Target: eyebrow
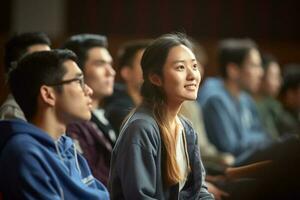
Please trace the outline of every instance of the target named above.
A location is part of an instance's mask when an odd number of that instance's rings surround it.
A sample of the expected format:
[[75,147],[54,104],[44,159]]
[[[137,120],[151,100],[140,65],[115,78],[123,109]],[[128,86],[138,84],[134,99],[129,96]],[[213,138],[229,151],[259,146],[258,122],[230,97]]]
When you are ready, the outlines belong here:
[[[186,62],[186,60],[176,60],[172,62],[174,64],[184,62]],[[193,62],[198,60],[194,59],[191,59],[192,60],[189,60]]]
[[112,63],[113,61],[114,60],[107,61],[103,59],[96,59],[98,60],[94,60],[93,63]]

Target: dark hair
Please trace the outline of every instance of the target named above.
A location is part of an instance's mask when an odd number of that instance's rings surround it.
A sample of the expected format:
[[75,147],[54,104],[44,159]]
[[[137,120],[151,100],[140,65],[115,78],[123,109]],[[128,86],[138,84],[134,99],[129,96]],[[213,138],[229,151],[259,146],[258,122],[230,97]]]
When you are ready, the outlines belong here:
[[66,70],[63,65],[65,61],[70,60],[76,61],[76,55],[72,52],[68,50],[53,50],[49,51],[45,51],[35,52],[26,56],[19,61],[17,68],[11,71],[9,79],[9,85],[11,89],[13,95],[17,103],[19,104],[28,121],[32,119],[36,113],[37,109],[37,98],[39,94],[40,87],[43,85],[49,85],[54,84],[61,81],[66,72]]
[[165,155],[165,159],[162,164],[164,172],[164,184],[167,186],[173,185],[179,182],[184,177],[181,177],[179,168],[175,157],[176,151],[176,142],[177,138],[172,136],[171,132],[170,125],[166,115],[165,104],[165,94],[162,88],[155,85],[149,80],[149,75],[156,74],[163,78],[163,69],[170,50],[174,47],[180,45],[184,45],[192,50],[192,46],[191,44],[184,34],[177,33],[175,34],[167,34],[160,37],[151,43],[146,49],[143,55],[141,62],[143,73],[144,82],[141,91],[143,98],[144,104],[149,106],[153,113],[155,119],[160,129],[160,133],[164,146],[163,152]]
[[46,34],[42,32],[30,32],[26,33],[23,33],[18,35],[14,35],[5,45],[5,49],[4,62],[5,72],[8,73],[11,69],[12,67],[12,63],[19,60],[23,55],[27,53],[29,47],[33,45],[40,44],[44,44],[50,46],[51,44],[50,40]]
[[151,40],[133,40],[135,41],[130,41],[121,46],[121,47],[118,52],[117,57],[118,55],[118,62],[119,69],[120,69],[125,66],[131,66],[136,53],[137,53],[137,51],[144,49],[149,45]]
[[271,54],[269,53],[262,53],[262,66],[264,70],[267,70],[270,64],[276,62],[274,63],[278,63],[277,59]]
[[248,55],[250,51],[250,50],[258,48],[255,42],[250,39],[225,39],[220,42],[218,50],[218,58],[220,69],[221,76],[222,76],[227,79],[227,65],[230,63],[234,63],[241,67],[245,59]]
[[283,81],[282,86],[280,91],[280,95],[285,95],[285,94],[289,89],[293,89],[293,90],[298,88],[299,86],[300,88],[300,65],[298,64],[289,64],[284,67],[283,77]]
[[78,63],[79,67],[83,70],[87,58],[87,54],[90,49],[96,47],[100,47],[107,48],[108,44],[106,36],[102,35],[92,34],[80,34],[72,36],[64,43],[65,44],[61,47],[71,50],[77,55],[78,59]]

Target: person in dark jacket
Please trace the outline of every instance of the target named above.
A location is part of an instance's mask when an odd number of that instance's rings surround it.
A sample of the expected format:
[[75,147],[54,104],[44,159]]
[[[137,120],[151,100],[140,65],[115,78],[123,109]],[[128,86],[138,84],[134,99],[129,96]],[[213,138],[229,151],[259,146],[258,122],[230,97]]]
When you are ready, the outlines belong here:
[[85,84],[82,72],[76,64],[76,56],[73,52],[66,50],[54,50],[37,52],[28,55],[21,60],[16,69],[11,72],[9,83],[13,95],[23,111],[28,122],[21,120],[4,120],[0,122],[0,130],[1,134],[0,141],[0,193],[4,199],[24,200],[29,199],[49,200],[74,199],[87,199],[92,200],[105,199],[109,199],[109,195],[104,185],[94,178],[85,159],[80,155],[77,154],[73,141],[68,137],[64,135],[68,124],[75,121],[89,120],[91,116],[91,96],[93,91]]
[[143,82],[142,71],[140,62],[145,49],[149,44],[151,40],[134,40],[126,43],[121,47],[118,53],[118,59],[117,78],[119,79],[115,85],[113,94],[105,100],[105,115],[110,122],[116,133],[118,133],[121,125],[123,121],[130,111],[141,103],[142,99],[140,92],[141,87]]
[[188,121],[178,115],[182,103],[186,100],[196,100],[198,88],[201,78],[196,58],[191,49],[191,45],[184,35],[178,33],[163,35],[148,46],[143,55],[141,63],[143,72],[144,81],[141,91],[143,102],[128,118],[122,127],[120,134],[112,154],[111,168],[109,182],[109,188],[112,199],[183,199],[214,199],[213,195],[208,192],[205,183],[205,173],[200,156],[196,133]]

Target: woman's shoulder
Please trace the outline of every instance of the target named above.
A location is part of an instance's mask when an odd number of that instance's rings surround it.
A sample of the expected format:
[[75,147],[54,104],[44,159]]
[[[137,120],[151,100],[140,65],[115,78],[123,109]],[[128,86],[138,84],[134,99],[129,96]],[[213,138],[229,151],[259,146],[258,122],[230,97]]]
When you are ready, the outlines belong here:
[[137,111],[131,115],[127,121],[123,126],[120,133],[120,138],[119,140],[128,144],[134,144],[146,149],[148,149],[152,146],[155,150],[156,149],[160,146],[161,142],[159,130],[158,126],[154,119],[151,115],[141,112]]

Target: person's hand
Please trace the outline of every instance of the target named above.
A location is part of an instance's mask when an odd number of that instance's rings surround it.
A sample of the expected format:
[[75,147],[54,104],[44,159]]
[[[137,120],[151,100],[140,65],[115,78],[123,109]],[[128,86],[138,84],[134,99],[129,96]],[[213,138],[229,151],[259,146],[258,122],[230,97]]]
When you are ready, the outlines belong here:
[[208,186],[208,191],[213,194],[216,200],[222,200],[222,197],[228,197],[229,195],[228,193],[216,187],[216,186],[209,182],[206,182],[207,188]]
[[232,166],[234,164],[235,160],[235,158],[232,154],[228,153],[222,153],[221,156],[221,163],[226,166]]

